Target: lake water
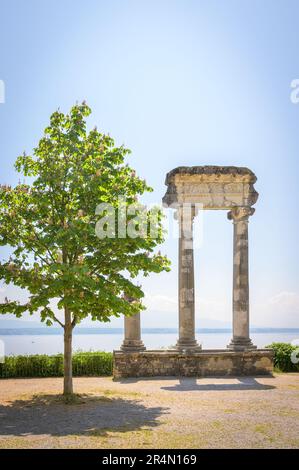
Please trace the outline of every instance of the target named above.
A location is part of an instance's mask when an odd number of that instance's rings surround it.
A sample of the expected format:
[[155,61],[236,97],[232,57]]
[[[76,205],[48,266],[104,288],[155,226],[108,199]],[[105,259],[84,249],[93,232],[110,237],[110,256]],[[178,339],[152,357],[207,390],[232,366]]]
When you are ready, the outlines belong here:
[[[56,332],[36,331],[32,332],[27,330],[0,330],[0,339],[4,344],[5,355],[31,354],[54,354],[63,352],[63,335],[59,330]],[[73,338],[73,350],[92,351],[112,351],[119,348],[123,339],[123,334],[121,331],[113,332],[106,331],[100,333],[90,332],[77,332]],[[299,330],[275,330],[257,329],[251,332],[251,338],[254,344],[260,349],[273,342],[288,342],[297,341],[299,344]],[[142,338],[147,349],[154,349],[167,348],[175,344],[178,336],[177,332],[165,330],[151,330],[142,332]],[[202,344],[203,349],[224,348],[230,342],[231,336],[231,331],[215,330],[208,330],[196,334],[198,342]]]

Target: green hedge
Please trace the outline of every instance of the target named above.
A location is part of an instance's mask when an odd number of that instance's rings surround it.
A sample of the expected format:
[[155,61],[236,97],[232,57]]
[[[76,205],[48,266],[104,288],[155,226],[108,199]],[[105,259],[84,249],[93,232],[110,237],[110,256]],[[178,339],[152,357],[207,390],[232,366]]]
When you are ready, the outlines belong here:
[[[61,354],[51,356],[47,355],[15,356],[6,356],[3,364],[0,364],[0,378],[31,377],[54,377],[63,376],[63,355]],[[73,376],[108,376],[112,375],[112,353],[100,352],[78,352],[73,354]]]
[[[294,346],[288,343],[273,343],[265,347],[270,348],[274,350],[274,367],[278,370],[284,372],[299,372],[299,361],[296,365],[292,362],[291,357],[292,352],[299,349],[299,346]],[[299,353],[297,356],[299,357]]]
[[[63,376],[63,354],[56,355],[7,356],[4,363],[0,365],[0,378],[35,377],[58,377]],[[108,376],[112,375],[112,353],[102,352],[75,352],[73,355],[73,375],[78,377],[83,376]],[[299,362],[295,365],[291,360],[291,356],[292,352],[299,348],[298,346],[293,346],[287,343],[273,343],[265,347],[274,349],[274,367],[278,370],[285,372],[299,372]]]

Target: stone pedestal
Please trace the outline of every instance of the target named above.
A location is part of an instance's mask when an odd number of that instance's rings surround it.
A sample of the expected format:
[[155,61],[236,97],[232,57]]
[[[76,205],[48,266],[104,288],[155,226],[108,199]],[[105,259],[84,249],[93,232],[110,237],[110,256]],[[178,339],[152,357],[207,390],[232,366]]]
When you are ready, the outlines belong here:
[[146,349],[141,339],[140,312],[130,317],[124,317],[124,340],[120,349],[124,352],[135,352],[142,351]]
[[254,209],[246,207],[237,207],[228,213],[228,219],[233,220],[234,228],[233,269],[233,337],[230,343],[227,347],[231,350],[240,351],[254,349],[257,347],[253,345],[249,335],[249,283],[248,260],[248,217],[254,213]]
[[204,350],[188,354],[173,350],[163,351],[159,350],[157,351],[131,352],[114,351],[113,358],[113,376],[115,380],[127,377],[217,377],[224,377],[229,376],[233,377],[248,376],[271,375],[273,371],[273,351],[268,349],[263,350],[241,351],[217,350]]
[[194,265],[193,242],[193,219],[195,214],[192,206],[188,205],[187,207],[182,206],[177,211],[177,218],[179,222],[179,338],[176,347],[179,350],[196,350],[200,348],[195,338],[195,304],[194,281]]

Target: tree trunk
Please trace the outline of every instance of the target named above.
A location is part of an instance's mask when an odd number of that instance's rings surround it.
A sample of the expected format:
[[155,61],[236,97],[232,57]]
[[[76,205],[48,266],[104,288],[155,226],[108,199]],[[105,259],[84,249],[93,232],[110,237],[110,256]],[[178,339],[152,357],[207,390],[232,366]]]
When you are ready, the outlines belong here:
[[72,332],[71,315],[68,309],[66,307],[65,311],[65,315],[64,338],[64,390],[63,392],[65,396],[69,396],[69,395],[73,394],[72,366]]

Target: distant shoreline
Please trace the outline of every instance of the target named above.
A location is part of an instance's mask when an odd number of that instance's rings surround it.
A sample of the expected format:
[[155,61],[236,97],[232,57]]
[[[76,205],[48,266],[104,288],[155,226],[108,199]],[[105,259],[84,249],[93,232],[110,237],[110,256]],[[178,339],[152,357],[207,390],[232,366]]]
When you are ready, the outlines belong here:
[[[40,335],[60,335],[64,332],[62,328],[43,327],[35,328],[25,327],[27,328],[0,328],[0,336],[25,335],[33,336]],[[123,334],[123,328],[94,328],[78,327],[73,330],[75,335],[101,335]],[[259,334],[272,333],[299,333],[299,328],[251,328],[251,333]],[[142,334],[174,334],[178,333],[178,328],[142,328]],[[231,333],[231,328],[197,328],[195,333],[206,334],[214,334]]]

